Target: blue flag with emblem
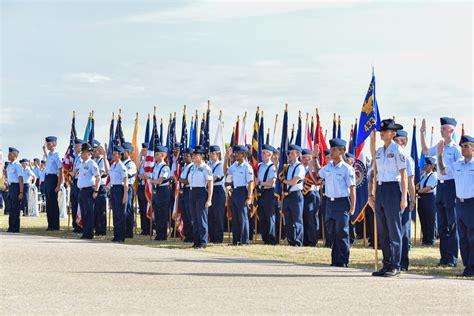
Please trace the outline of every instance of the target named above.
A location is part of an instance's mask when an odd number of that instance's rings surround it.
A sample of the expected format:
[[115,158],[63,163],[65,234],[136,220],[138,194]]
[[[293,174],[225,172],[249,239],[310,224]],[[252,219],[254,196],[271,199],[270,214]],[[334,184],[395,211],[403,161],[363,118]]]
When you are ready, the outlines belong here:
[[354,168],[355,172],[356,184],[356,203],[355,208],[354,215],[351,216],[351,220],[352,224],[354,224],[363,220],[365,215],[365,210],[368,204],[368,171],[367,167],[364,162],[358,159],[355,159]]
[[113,150],[114,134],[114,116],[112,116],[112,117],[109,129],[109,141],[107,151],[107,159],[108,161],[112,161]]
[[[411,158],[413,159],[414,163],[414,180],[415,188],[419,187],[420,179],[420,168],[419,164],[417,147],[416,134],[416,123],[414,123],[413,128],[412,140],[411,149]],[[416,206],[415,208],[411,213],[411,218],[413,222],[416,222]],[[413,198],[415,197],[410,197]]]
[[278,172],[278,176],[276,180],[275,189],[275,194],[280,202],[282,200],[283,192],[283,184],[279,178],[284,175],[287,164],[288,141],[288,111],[286,105],[282,125],[282,133],[280,149],[280,154]]

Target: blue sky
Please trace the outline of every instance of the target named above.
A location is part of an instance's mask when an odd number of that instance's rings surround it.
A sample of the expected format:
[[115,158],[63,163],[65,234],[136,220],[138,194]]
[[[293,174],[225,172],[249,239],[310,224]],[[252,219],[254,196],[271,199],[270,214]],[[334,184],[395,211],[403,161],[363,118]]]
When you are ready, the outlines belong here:
[[[72,111],[76,110],[78,134],[83,134],[88,111],[95,110],[97,139],[106,142],[111,114],[122,108],[126,138],[131,139],[135,113],[140,112],[140,141],[143,135],[146,116],[156,104],[160,116],[167,118],[170,112],[178,112],[179,118],[184,103],[190,111],[206,109],[207,99],[211,100],[214,120],[222,108],[226,127],[225,140],[229,138],[236,116],[248,111],[250,121],[258,105],[263,109],[267,128],[272,127],[276,112],[281,117],[285,102],[290,105],[290,118],[295,124],[298,110],[312,114],[318,106],[325,127],[331,129],[332,113],[341,115],[345,139],[352,123],[359,113],[371,77],[371,65],[375,65],[378,101],[382,117],[394,117],[411,132],[413,117],[426,117],[438,136],[439,116],[452,116],[465,124],[466,132],[473,134],[474,123],[472,89],[472,2],[445,3],[415,2],[390,2],[206,1],[3,1],[2,6],[0,146],[6,153],[8,145],[21,150],[21,156],[39,156],[45,135],[59,136],[59,151],[64,154],[68,140]],[[250,138],[251,125],[248,121],[248,134]],[[211,123],[211,136],[216,126]]]

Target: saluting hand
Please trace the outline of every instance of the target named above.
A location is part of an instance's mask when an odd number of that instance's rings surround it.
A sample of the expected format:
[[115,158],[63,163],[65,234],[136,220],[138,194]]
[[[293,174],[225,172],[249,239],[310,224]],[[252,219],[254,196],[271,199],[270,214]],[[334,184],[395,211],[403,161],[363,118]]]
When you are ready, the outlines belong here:
[[319,157],[320,152],[319,145],[320,144],[318,144],[314,146],[313,153],[313,157]]
[[426,121],[424,117],[422,120],[422,123],[420,129],[420,133],[423,134],[425,133],[426,129]]

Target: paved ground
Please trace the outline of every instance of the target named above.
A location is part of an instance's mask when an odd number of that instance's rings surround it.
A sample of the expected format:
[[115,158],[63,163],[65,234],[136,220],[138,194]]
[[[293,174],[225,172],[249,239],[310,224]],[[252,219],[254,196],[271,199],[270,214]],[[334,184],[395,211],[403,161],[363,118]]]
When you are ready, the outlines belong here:
[[261,314],[266,313],[291,314],[312,313],[339,314],[343,313],[370,314],[386,313],[393,314],[474,314],[474,282],[469,280],[435,278],[410,275],[404,275],[397,279],[374,278],[366,271],[271,261],[228,257],[188,250],[159,249],[140,246],[52,238],[18,234],[14,235],[2,233],[0,237],[0,251],[1,267],[0,272],[1,314],[153,314]]

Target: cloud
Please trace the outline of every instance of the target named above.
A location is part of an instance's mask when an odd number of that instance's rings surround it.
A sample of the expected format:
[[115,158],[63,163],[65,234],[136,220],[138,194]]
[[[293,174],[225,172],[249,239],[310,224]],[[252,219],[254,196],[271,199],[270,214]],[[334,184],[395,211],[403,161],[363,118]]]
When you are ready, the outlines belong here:
[[333,1],[285,1],[263,0],[255,1],[245,0],[241,1],[231,0],[223,0],[219,1],[211,0],[203,0],[201,1],[194,1],[182,7],[139,14],[130,16],[123,19],[125,22],[138,23],[173,23],[185,21],[209,22],[220,21],[237,18],[254,17],[271,16],[281,14],[325,8],[330,8],[355,5],[354,1],[347,0]]
[[112,80],[111,79],[111,78],[105,75],[97,73],[80,72],[78,73],[70,73],[63,75],[63,79],[67,81],[86,83],[101,83]]

